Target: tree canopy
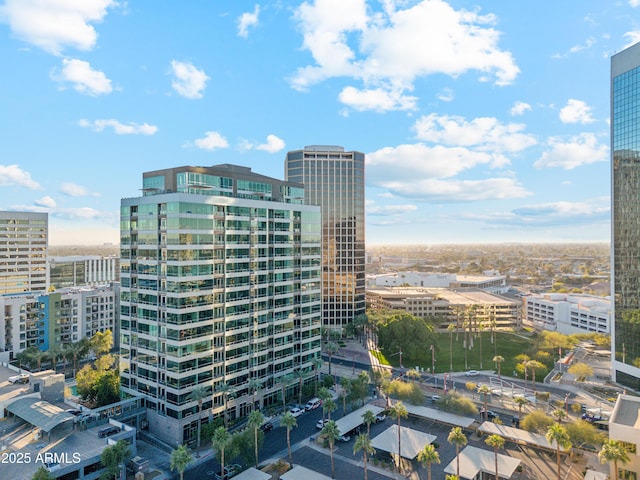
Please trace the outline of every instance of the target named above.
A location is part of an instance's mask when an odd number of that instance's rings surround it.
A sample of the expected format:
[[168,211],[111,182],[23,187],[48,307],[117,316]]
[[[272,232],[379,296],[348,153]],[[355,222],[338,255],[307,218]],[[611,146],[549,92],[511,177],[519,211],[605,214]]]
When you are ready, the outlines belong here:
[[389,354],[402,351],[403,358],[403,362],[408,363],[423,363],[430,359],[431,355],[428,348],[429,345],[437,345],[437,336],[434,328],[432,324],[423,318],[417,317],[405,312],[391,314],[380,319],[377,326],[378,334],[378,342],[381,348]]

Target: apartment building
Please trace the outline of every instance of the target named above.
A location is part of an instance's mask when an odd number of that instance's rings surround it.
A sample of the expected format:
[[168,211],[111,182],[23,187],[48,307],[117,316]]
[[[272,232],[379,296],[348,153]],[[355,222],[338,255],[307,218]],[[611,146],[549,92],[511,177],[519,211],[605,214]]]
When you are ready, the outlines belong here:
[[[281,391],[292,394],[299,384],[292,375],[311,373],[314,359],[320,356],[322,312],[321,267],[321,215],[319,206],[305,205],[302,185],[260,175],[245,167],[225,164],[209,167],[186,166],[143,173],[143,197],[123,199],[121,203],[121,385],[123,393],[145,397],[150,431],[173,445],[194,441],[199,423],[214,417],[226,416],[230,420],[246,415],[257,406],[281,404]],[[201,410],[191,393],[200,387],[206,391]]]

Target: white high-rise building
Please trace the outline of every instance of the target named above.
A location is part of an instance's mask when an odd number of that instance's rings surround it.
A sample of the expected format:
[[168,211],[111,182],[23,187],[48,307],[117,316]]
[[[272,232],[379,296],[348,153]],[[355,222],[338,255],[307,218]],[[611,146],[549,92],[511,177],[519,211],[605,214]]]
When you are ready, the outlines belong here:
[[[145,396],[151,432],[175,445],[194,441],[199,422],[224,415],[225,405],[229,419],[247,415],[253,408],[282,403],[281,392],[291,396],[300,383],[291,376],[296,372],[310,373],[320,353],[321,327],[321,219],[319,207],[305,205],[302,186],[253,173],[249,168],[230,165],[209,167],[181,167],[143,173],[143,197],[123,199],[121,203],[121,383],[124,393]],[[207,392],[200,411],[192,394],[199,386]]]

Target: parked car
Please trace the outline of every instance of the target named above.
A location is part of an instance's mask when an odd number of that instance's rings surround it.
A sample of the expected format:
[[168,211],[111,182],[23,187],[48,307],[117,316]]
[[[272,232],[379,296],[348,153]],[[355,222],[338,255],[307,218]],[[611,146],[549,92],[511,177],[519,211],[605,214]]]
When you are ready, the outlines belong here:
[[326,424],[327,424],[329,420],[327,419],[321,420],[323,419],[319,420],[318,421],[316,424],[316,428],[319,429],[323,429]]
[[260,428],[263,432],[267,432],[273,429],[273,424],[269,421],[260,426]]
[[377,415],[376,414],[375,419],[376,423],[382,422],[386,419],[386,415],[383,413],[381,413]]
[[343,442],[349,442],[351,438],[350,436],[346,435],[342,435],[336,440]]
[[77,417],[78,416],[82,414],[81,410],[77,409],[67,409],[66,412],[71,414]]
[[440,400],[442,398],[438,395],[432,395],[431,398],[431,402],[434,403]]
[[17,375],[9,377],[8,380],[11,383],[15,384],[19,383],[20,384],[24,384],[29,382],[29,374],[22,373]]
[[224,474],[222,477],[219,472],[215,474],[215,479],[218,480],[227,480],[233,477],[239,473],[241,471],[242,467],[238,464],[231,464],[233,465],[225,466],[224,470]]
[[57,462],[45,462],[45,467],[49,472],[53,472],[63,467]]
[[297,417],[301,416],[304,412],[304,410],[298,407],[292,407],[289,412],[295,417]]
[[98,432],[98,437],[100,438],[104,438],[109,436],[120,432],[121,431],[119,427],[115,426],[112,425],[101,429]]
[[479,375],[479,371],[475,370],[470,370],[464,373],[466,374],[464,375],[469,376],[475,376]]
[[310,400],[309,401],[305,406],[305,410],[308,411],[315,409],[321,406],[323,401],[318,398],[314,398]]

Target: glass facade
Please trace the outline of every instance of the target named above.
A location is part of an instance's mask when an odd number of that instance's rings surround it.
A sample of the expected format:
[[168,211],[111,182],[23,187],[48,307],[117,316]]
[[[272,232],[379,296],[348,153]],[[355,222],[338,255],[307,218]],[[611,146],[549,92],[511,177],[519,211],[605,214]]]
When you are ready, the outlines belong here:
[[613,355],[615,376],[617,381],[637,389],[640,385],[640,119],[640,43],[612,57],[611,96],[612,185],[612,272],[614,303]]
[[365,169],[365,155],[359,152],[346,152],[340,147],[312,146],[300,151],[288,152],[285,162],[285,175],[287,180],[304,184],[305,203],[320,206],[322,211],[323,295],[323,321],[325,326],[340,333],[357,316],[365,313],[365,200],[364,195]]
[[[320,213],[318,207],[260,199],[264,193],[281,191],[277,180],[267,188],[265,177],[248,178],[244,170],[241,178],[228,177],[239,190],[232,197],[204,192],[158,194],[123,200],[121,211],[121,386],[130,395],[145,395],[152,415],[177,425],[170,435],[163,429],[157,433],[168,440],[180,443],[191,441],[196,433],[198,404],[189,397],[196,386],[203,386],[209,394],[202,404],[202,418],[224,415],[225,399],[220,389],[223,384],[234,390],[233,400],[227,405],[228,418],[244,417],[258,401],[261,405],[280,404],[282,385],[294,372],[311,373],[314,359],[320,357],[321,309],[321,272]],[[251,382],[260,382],[262,395],[256,400],[250,388]],[[299,382],[293,380],[287,388],[296,389]],[[216,177],[212,171],[208,177],[196,177],[202,180]]]

